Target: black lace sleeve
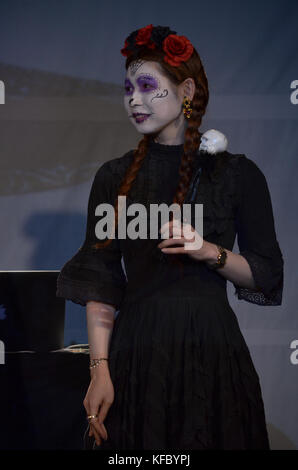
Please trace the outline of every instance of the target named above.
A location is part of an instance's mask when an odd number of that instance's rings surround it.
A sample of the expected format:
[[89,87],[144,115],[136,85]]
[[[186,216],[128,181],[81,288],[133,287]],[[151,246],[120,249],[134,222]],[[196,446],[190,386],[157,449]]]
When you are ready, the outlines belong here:
[[236,223],[237,236],[240,253],[247,261],[251,269],[256,288],[252,289],[241,287],[234,283],[235,290],[234,294],[239,298],[260,305],[281,305],[282,301],[283,283],[283,267],[284,263],[282,254],[276,236],[271,198],[265,176],[256,164],[244,155],[242,155],[239,160],[240,169],[239,176],[240,200],[237,208]]
[[116,238],[112,240],[111,244],[103,248],[96,250],[92,247],[95,243],[102,240],[97,239],[95,233],[95,225],[100,220],[98,216],[95,216],[95,209],[99,203],[107,203],[114,204],[115,192],[114,177],[109,169],[108,162],[106,162],[100,168],[95,175],[89,196],[87,224],[85,241],[79,250],[62,268],[57,279],[57,287],[56,296],[64,298],[85,306],[87,301],[93,300],[113,305],[117,310],[123,297],[126,286],[126,277],[121,264],[121,252],[119,248],[119,243],[116,229]]

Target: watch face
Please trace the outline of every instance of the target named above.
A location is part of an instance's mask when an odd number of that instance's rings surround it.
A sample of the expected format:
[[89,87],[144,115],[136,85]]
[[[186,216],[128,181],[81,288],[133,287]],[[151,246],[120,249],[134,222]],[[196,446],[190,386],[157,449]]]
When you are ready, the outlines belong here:
[[209,268],[215,270],[223,266],[224,266],[226,260],[227,254],[227,253],[224,249],[220,249],[220,255],[219,259],[216,263],[211,266],[209,266]]
[[226,251],[223,251],[221,255],[220,262],[221,265],[224,265],[226,260],[227,255]]

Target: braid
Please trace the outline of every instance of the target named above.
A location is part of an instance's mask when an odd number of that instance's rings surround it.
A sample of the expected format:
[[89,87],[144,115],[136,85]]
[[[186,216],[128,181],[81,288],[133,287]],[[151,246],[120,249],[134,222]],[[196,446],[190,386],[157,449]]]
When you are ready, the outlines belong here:
[[180,205],[183,203],[191,180],[194,156],[200,144],[201,133],[198,130],[202,121],[202,117],[205,113],[206,108],[208,103],[209,95],[206,75],[205,75],[203,67],[201,67],[199,77],[196,77],[196,89],[191,106],[192,110],[191,116],[188,120],[188,126],[185,132],[184,147],[184,153],[181,160],[181,164],[179,170],[180,178],[175,196],[173,201]]
[[[118,192],[114,205],[115,214],[114,233],[119,222],[118,206],[117,202],[118,200],[118,195],[127,196],[136,177],[144,159],[147,153],[148,143],[149,139],[149,135],[145,135],[139,142],[137,149],[134,150],[133,157],[133,161],[127,170],[120,186]],[[103,242],[98,242],[92,246],[96,249],[102,248],[108,245],[112,242],[112,238],[111,238]]]
[[[184,146],[184,150],[179,171],[180,178],[174,198],[173,202],[178,204],[181,208],[190,185],[192,175],[193,165],[195,154],[200,144],[201,133],[198,130],[202,122],[202,118],[205,113],[209,98],[209,94],[207,78],[204,71],[204,69],[201,65],[199,76],[196,76],[195,80],[196,84],[196,88],[191,106],[192,110],[191,116],[188,120],[188,126],[185,132]],[[173,255],[170,257],[178,265],[183,272],[184,264],[179,259],[179,255],[175,257]],[[173,220],[173,213],[170,213],[170,219]]]

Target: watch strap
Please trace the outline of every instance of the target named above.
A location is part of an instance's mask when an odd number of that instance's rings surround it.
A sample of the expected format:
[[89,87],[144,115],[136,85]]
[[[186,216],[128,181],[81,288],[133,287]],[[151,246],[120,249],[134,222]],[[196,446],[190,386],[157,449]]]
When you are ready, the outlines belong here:
[[221,246],[220,245],[216,245],[219,251],[219,253],[217,257],[217,262],[210,266],[209,264],[209,268],[212,270],[218,269],[224,266],[226,261],[227,253],[225,249]]

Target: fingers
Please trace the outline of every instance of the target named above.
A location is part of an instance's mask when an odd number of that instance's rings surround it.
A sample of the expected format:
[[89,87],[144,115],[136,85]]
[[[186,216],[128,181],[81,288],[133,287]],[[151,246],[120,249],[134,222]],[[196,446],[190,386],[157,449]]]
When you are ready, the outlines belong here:
[[184,254],[185,252],[184,247],[179,248],[179,247],[172,248],[166,247],[161,249],[163,253],[172,254]]
[[[178,254],[182,254],[191,252],[195,252],[199,251],[203,244],[203,240],[200,236],[196,234],[193,238],[189,240],[184,238],[177,239],[171,238],[164,241],[157,246],[165,253]],[[178,245],[183,245],[180,247],[176,245]]]
[[183,233],[179,228],[175,228],[173,229],[171,234],[174,239],[180,239],[180,238],[184,240],[190,241],[195,239],[196,233],[187,226],[184,226],[183,229]]
[[181,228],[182,223],[176,219],[174,219],[170,221],[163,224],[160,230],[160,235],[164,234],[166,237],[169,232],[169,236],[171,236],[172,231],[174,227],[179,228],[179,227]]
[[[174,253],[174,249],[176,253],[183,253],[184,251],[184,243],[187,241],[183,238],[178,239],[170,238],[166,240],[165,240],[158,245],[158,248],[163,250],[168,250],[173,253]],[[169,248],[173,245],[175,245],[176,246],[172,248]],[[180,247],[176,247],[178,245],[183,245]]]
[[99,435],[97,433],[92,427],[90,421],[92,420],[89,420],[88,428],[86,432],[87,433],[88,431],[88,436],[90,439],[93,435],[95,441],[98,446],[101,444],[101,440]]
[[90,420],[90,428],[92,428],[92,433],[95,439],[97,445],[99,446],[101,443],[101,438],[95,427],[93,426],[92,422],[96,420],[95,418],[94,418]]
[[107,440],[108,436],[106,428],[103,422],[101,425],[103,429],[105,436],[105,440]]
[[96,418],[92,418],[88,421],[90,422],[90,427],[92,427],[92,430],[94,434],[94,436],[99,438],[106,439],[106,435],[105,431],[102,427],[102,426],[99,422],[98,417]]
[[[103,422],[107,415],[109,409],[111,405],[110,403],[104,401],[101,406],[97,418],[92,418],[89,420],[90,424],[90,427],[98,445],[100,445],[101,441],[101,439],[107,440],[108,436],[106,428]],[[98,413],[94,412],[91,412],[90,415],[95,415]]]
[[102,428],[102,425],[99,424],[98,417],[98,412],[93,409],[93,411],[89,412],[87,410],[87,416],[97,416],[97,417],[91,418],[88,419],[89,423],[89,434],[90,438],[93,435],[96,441],[97,445],[100,445],[101,441],[101,439],[106,439],[107,434],[105,428]]
[[103,400],[101,404],[95,403],[91,404],[86,398],[83,403],[88,416],[94,416],[94,418],[88,418],[89,424],[89,434],[90,438],[93,435],[96,441],[97,445],[101,445],[101,439],[108,440],[108,434],[105,426],[103,422],[107,415],[109,409],[112,403],[107,401]]
[[176,236],[178,238],[185,236],[188,239],[193,237],[194,235],[195,229],[190,224],[181,222],[176,220],[170,222],[163,225],[160,231],[161,235],[162,235],[166,238],[168,237],[172,237]]
[[98,422],[100,425],[105,439],[109,438],[108,437],[106,429],[103,423],[107,415],[109,409],[111,405],[112,404],[105,401],[102,404],[98,417]]
[[175,238],[170,238],[165,240],[158,245],[159,248],[163,248],[168,246],[177,245],[183,245],[186,240],[183,238],[179,238],[173,239]]
[[[169,223],[164,224],[162,230],[161,228],[161,233],[166,234],[168,228],[170,238],[165,239],[156,246],[161,249],[164,253],[173,253],[182,254],[186,252],[194,252],[200,250],[203,244],[203,239],[199,233],[189,224],[181,224],[180,221],[172,221]],[[172,245],[176,245],[176,247],[170,248]],[[182,245],[182,247],[177,247],[177,245]]]

